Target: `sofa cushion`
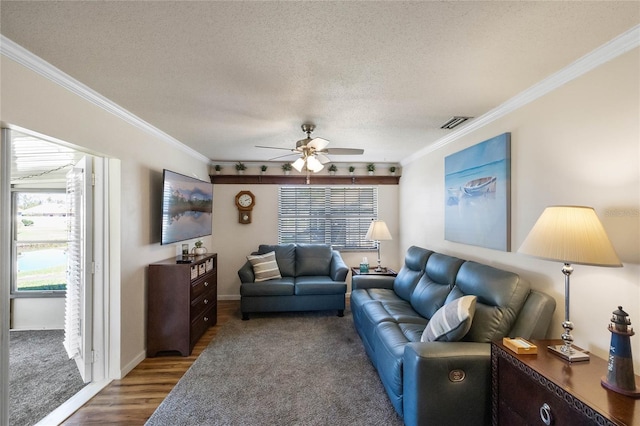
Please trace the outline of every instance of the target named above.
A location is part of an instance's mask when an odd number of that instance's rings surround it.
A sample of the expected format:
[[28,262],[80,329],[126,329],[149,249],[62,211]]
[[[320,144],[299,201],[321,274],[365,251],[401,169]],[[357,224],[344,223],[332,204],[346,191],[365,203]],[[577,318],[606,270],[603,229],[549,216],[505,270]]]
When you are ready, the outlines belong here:
[[489,342],[506,336],[514,325],[518,315],[530,291],[529,284],[514,273],[471,261],[467,261],[461,267],[456,278],[456,285],[447,298],[447,302],[464,295],[476,295],[477,299],[475,315],[471,328],[464,338],[465,341],[482,342]]
[[323,244],[297,244],[296,249],[296,268],[295,275],[296,277],[305,276],[330,276],[331,270],[332,251],[331,246]]
[[276,280],[271,280],[267,283],[258,282],[256,283],[243,283],[240,288],[241,296],[290,296],[294,294],[294,285],[293,278],[287,277],[283,277],[282,279]]
[[429,257],[434,252],[414,246],[411,246],[407,251],[404,264],[398,273],[394,281],[394,290],[398,296],[405,300],[409,301],[412,293],[418,281],[421,277],[424,271],[425,266]]
[[440,284],[433,281],[425,274],[421,277],[412,294],[411,299],[411,304],[417,313],[426,318],[429,319],[444,305],[447,297],[450,292],[451,288],[447,285]]
[[372,300],[383,301],[393,301],[400,300],[396,294],[393,289],[379,288],[372,288],[364,290],[368,296]]
[[375,351],[374,355],[375,359],[374,364],[378,371],[379,375],[391,402],[398,413],[402,415],[403,409],[403,357],[405,346],[411,342],[418,341],[424,326],[417,324],[407,324],[391,322],[383,322],[375,326],[375,332],[372,340]]
[[284,244],[280,245],[259,245],[258,254],[263,254],[274,251],[276,256],[276,260],[279,266],[280,272],[283,277],[295,277],[295,264],[296,260],[295,253],[296,248],[295,244]]
[[346,282],[334,282],[330,277],[324,276],[305,276],[295,278],[295,286],[294,295],[315,295],[338,294],[346,294]]
[[445,303],[447,296],[453,287],[455,282],[457,272],[464,261],[458,258],[438,253],[433,253],[428,259],[424,273],[417,284],[411,296],[411,303],[414,309],[421,315],[427,318],[431,318]]
[[444,341],[453,342],[462,339],[470,329],[475,311],[477,296],[464,296],[448,303],[438,310],[433,316],[427,325],[421,337],[421,342]]
[[382,306],[396,323],[412,323],[426,325],[428,321],[427,319],[419,315],[411,306],[408,302],[401,300],[394,302],[382,302]]
[[247,260],[251,263],[255,277],[254,282],[260,282],[274,279],[278,279],[282,278],[278,265],[276,261],[275,253],[274,251],[263,254],[247,256]]

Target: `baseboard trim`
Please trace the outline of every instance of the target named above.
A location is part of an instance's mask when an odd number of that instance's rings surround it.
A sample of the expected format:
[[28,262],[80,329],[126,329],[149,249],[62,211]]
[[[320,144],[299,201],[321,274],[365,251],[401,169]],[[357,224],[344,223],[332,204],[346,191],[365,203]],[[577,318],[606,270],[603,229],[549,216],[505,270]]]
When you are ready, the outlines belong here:
[[46,426],[59,425],[63,422],[76,411],[107,386],[112,381],[109,379],[102,380],[90,383],[37,423],[35,426]]
[[120,375],[119,379],[123,378],[130,372],[140,363],[146,358],[146,350],[144,350],[138,354],[135,358],[123,367],[120,371]]
[[235,295],[218,295],[217,298],[219,300],[240,300],[241,298],[239,294]]

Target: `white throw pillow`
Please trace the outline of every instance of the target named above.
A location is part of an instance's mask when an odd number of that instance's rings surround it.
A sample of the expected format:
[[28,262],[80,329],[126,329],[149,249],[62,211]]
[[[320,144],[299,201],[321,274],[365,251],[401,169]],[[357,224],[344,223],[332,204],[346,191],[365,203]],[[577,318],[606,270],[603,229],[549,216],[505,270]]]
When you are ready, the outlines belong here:
[[451,342],[460,340],[466,335],[470,328],[474,316],[477,296],[463,296],[448,303],[440,308],[433,316],[428,323],[421,337],[421,342],[442,341],[447,341]]

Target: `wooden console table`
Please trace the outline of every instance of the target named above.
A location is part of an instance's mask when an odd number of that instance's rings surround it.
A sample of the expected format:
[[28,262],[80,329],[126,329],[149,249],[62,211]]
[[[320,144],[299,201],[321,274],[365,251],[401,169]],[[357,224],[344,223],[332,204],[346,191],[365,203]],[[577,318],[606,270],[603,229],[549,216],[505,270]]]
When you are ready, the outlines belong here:
[[533,341],[538,347],[538,353],[534,355],[518,355],[503,346],[501,342],[492,342],[492,425],[572,425],[640,425],[640,399],[634,399],[606,389],[601,384],[601,378],[607,374],[607,362],[592,355],[589,361],[570,363],[551,353],[547,349],[548,344],[561,344],[560,340]]

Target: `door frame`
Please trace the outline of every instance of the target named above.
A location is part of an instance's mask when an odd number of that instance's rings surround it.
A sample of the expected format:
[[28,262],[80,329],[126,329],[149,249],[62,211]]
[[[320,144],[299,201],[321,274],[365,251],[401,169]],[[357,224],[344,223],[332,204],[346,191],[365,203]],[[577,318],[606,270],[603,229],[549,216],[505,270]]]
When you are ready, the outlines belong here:
[[[119,296],[120,276],[119,272],[120,258],[120,161],[94,154],[74,145],[74,149],[94,156],[94,172],[96,176],[94,199],[94,209],[101,211],[100,220],[94,224],[94,257],[96,264],[94,280],[93,315],[93,346],[95,357],[92,367],[93,381],[39,422],[39,425],[59,424],[111,382],[112,378],[118,378],[119,350]],[[9,312],[10,274],[11,254],[10,250],[11,226],[11,154],[10,131],[14,130],[35,136],[53,143],[69,146],[68,144],[50,137],[15,126],[1,129],[0,148],[0,424],[8,424],[9,416],[8,395],[9,337],[10,317]]]

